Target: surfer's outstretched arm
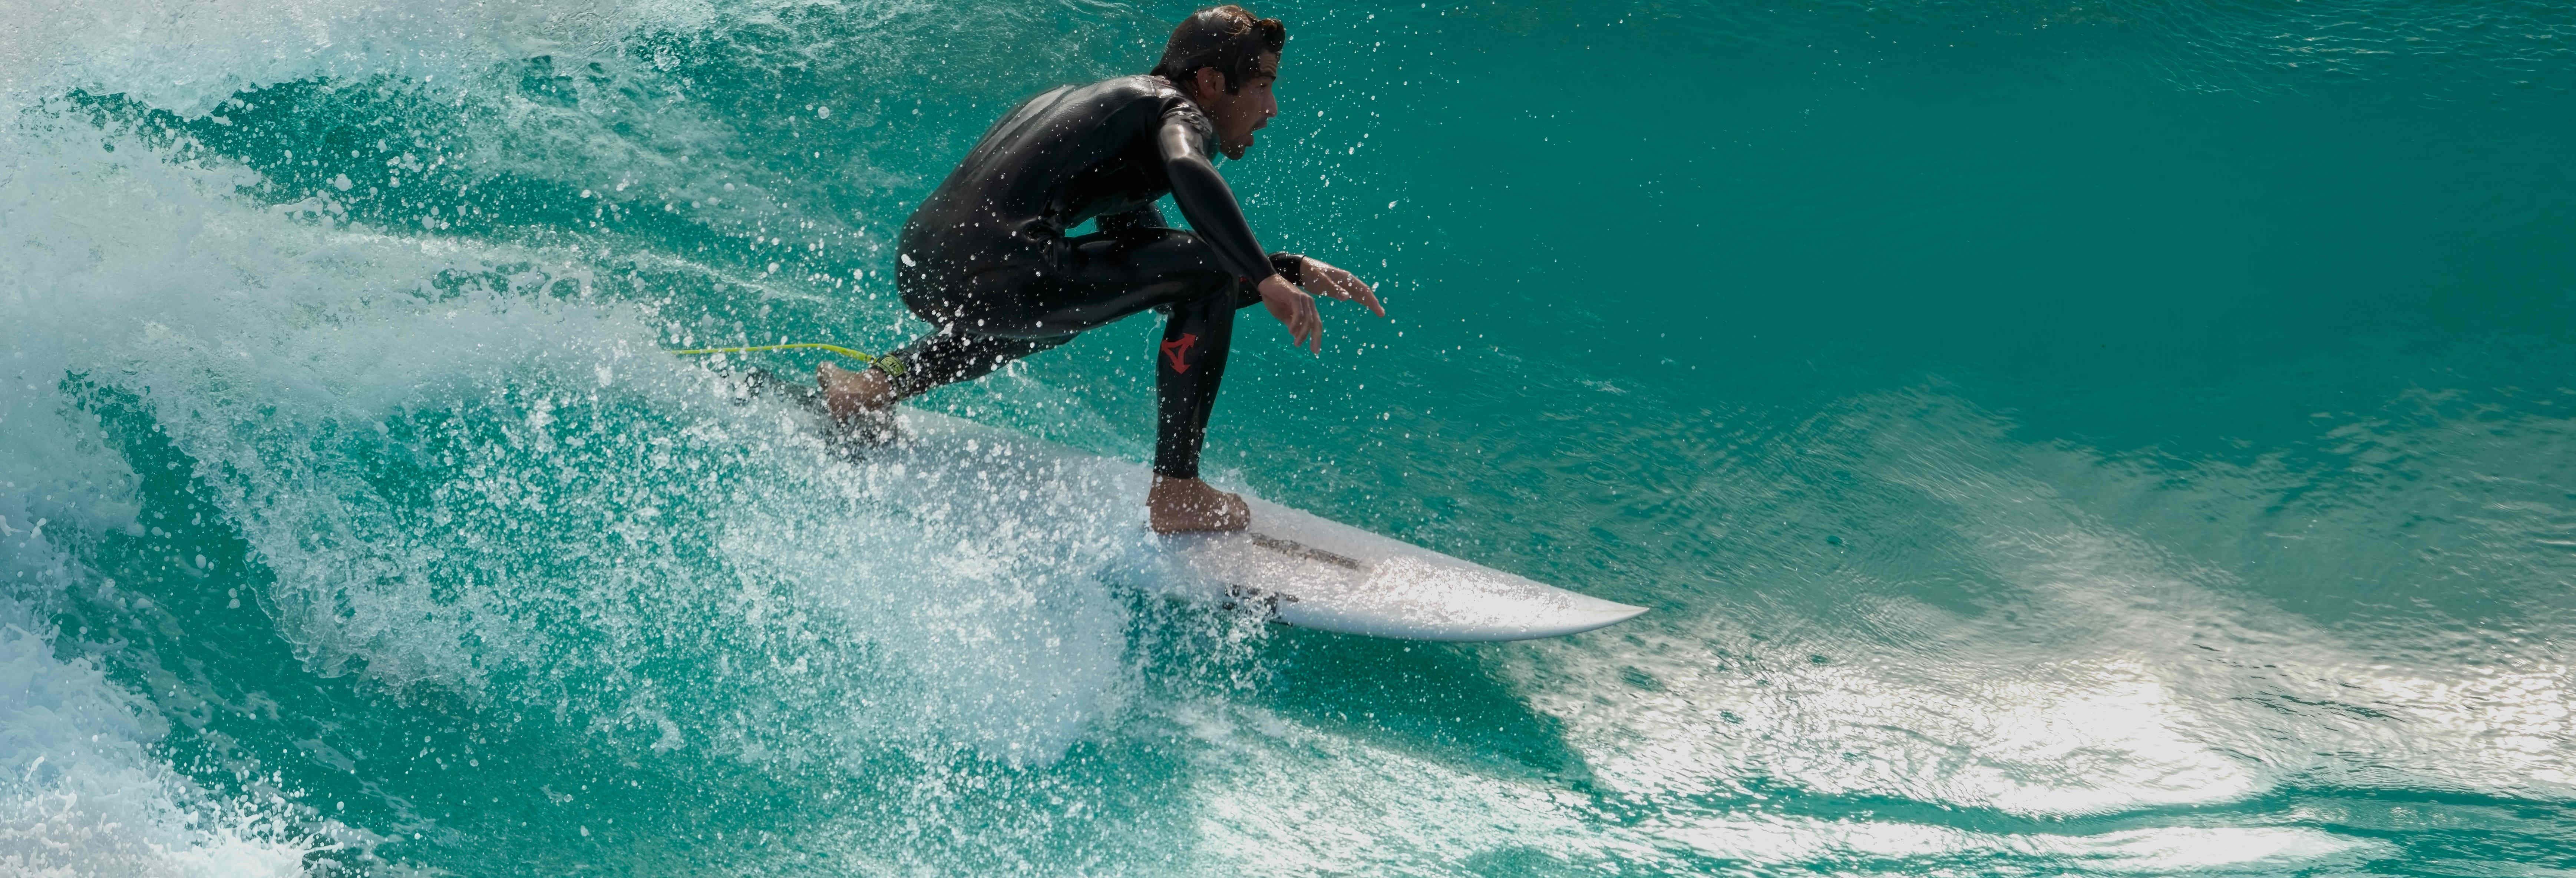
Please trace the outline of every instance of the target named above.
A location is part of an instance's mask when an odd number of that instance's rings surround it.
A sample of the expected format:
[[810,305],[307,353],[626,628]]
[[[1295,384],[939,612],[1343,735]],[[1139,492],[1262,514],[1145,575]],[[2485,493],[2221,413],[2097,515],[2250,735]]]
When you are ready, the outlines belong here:
[[1268,311],[1291,331],[1294,343],[1320,352],[1321,321],[1310,295],[1291,284],[1263,254],[1234,196],[1204,151],[1208,122],[1195,108],[1183,107],[1167,116],[1156,137],[1175,202],[1213,253],[1222,269],[1253,285]]
[[1310,294],[1295,284],[1308,281],[1335,298],[1361,302],[1383,317],[1384,311],[1369,287],[1345,271],[1312,259],[1279,254],[1300,264],[1284,265],[1264,256],[1237,201],[1204,150],[1206,122],[1194,112],[1176,112],[1167,117],[1157,139],[1175,203],[1214,252],[1221,267],[1254,284],[1266,309],[1291,331],[1295,344],[1320,353],[1321,320]]
[[1184,106],[1166,116],[1156,139],[1171,187],[1172,197],[1194,229],[1208,244],[1222,268],[1245,280],[1258,281],[1278,274],[1262,251],[1233,194],[1204,151],[1208,121],[1194,108]]

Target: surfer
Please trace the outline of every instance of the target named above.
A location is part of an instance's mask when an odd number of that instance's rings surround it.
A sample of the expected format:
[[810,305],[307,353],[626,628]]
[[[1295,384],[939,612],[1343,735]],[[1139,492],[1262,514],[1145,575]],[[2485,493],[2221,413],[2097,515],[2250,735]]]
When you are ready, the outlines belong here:
[[[1259,302],[1288,329],[1295,344],[1320,354],[1321,322],[1310,290],[1385,312],[1369,286],[1344,270],[1296,253],[1264,253],[1209,154],[1239,160],[1278,108],[1272,92],[1286,38],[1284,25],[1229,4],[1199,11],[1175,28],[1158,65],[1148,74],[1048,90],[1006,113],[911,216],[898,241],[897,287],[906,306],[934,329],[855,373],[826,364],[817,377],[834,420],[857,432],[885,435],[894,403],[938,386],[982,377],[1009,361],[1063,344],[1082,332],[1152,308],[1169,314],[1156,359],[1159,415],[1148,524],[1159,533],[1243,529],[1251,518],[1244,500],[1198,479],[1199,451],[1226,362],[1236,310]],[[1169,229],[1154,202],[1169,193],[1194,231]],[[1067,229],[1096,219],[1097,232],[1068,238]]]

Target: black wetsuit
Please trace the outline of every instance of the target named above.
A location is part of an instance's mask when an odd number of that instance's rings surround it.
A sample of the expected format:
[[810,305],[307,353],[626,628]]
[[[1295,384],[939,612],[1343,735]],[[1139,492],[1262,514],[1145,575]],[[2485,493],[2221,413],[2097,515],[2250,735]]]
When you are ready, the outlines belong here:
[[[1078,333],[1156,307],[1170,314],[1156,359],[1159,414],[1154,472],[1167,477],[1194,478],[1208,418],[1224,370],[1235,309],[1260,301],[1254,286],[1275,272],[1299,281],[1302,258],[1286,253],[1265,256],[1210,157],[1216,143],[1213,125],[1201,110],[1163,78],[1132,76],[1042,92],[1004,116],[911,216],[899,240],[897,286],[907,306],[935,330],[878,361],[900,398],[986,374],[1013,359],[1062,344]],[[1170,193],[1196,232],[1166,228],[1154,201]],[[1096,217],[1098,233],[1068,238],[1065,230]]]

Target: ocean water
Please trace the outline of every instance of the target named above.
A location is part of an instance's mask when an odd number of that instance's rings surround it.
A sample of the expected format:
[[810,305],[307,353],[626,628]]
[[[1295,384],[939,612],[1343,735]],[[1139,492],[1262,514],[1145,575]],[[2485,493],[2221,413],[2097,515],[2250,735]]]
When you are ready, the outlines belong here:
[[[2576,12],[2527,0],[2088,0],[1291,4],[1281,115],[1228,174],[1266,244],[1316,254],[1380,282],[1392,319],[1331,305],[1320,358],[1251,313],[1208,451],[1217,482],[1654,613],[1609,630],[1540,643],[1416,645],[1288,630],[1150,597],[1107,552],[1141,510],[1062,511],[834,462],[789,410],[734,402],[678,345],[821,340],[883,350],[919,331],[892,295],[890,242],[908,212],[1001,110],[1046,86],[1143,70],[1186,5],[1096,2],[4,2],[0,14],[0,352],[0,875],[2572,875],[2576,860]],[[1152,323],[1135,319],[917,404],[1132,460],[1150,456]]]

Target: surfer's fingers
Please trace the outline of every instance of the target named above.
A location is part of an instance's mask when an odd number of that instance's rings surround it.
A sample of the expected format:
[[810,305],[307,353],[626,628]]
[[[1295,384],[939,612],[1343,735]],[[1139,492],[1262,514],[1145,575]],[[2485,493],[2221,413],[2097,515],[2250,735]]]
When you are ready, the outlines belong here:
[[1292,336],[1292,347],[1302,347],[1307,345],[1317,313],[1311,299],[1294,310],[1282,323]]
[[1327,293],[1335,298],[1346,300],[1352,300],[1368,292],[1368,285],[1346,272],[1335,270],[1319,273],[1317,286],[1322,287]]
[[1373,289],[1363,284],[1355,300],[1370,308],[1378,317],[1385,317],[1387,313],[1378,298],[1374,293]]
[[1342,301],[1358,301],[1358,304],[1365,304],[1371,312],[1378,312],[1378,317],[1386,317],[1386,307],[1378,303],[1378,294],[1368,288],[1368,283],[1352,283],[1352,285],[1332,291],[1332,299],[1342,299]]
[[1346,271],[1326,266],[1328,270],[1320,272],[1320,286],[1332,297],[1346,301],[1356,302],[1371,308],[1378,316],[1385,317],[1385,310],[1375,294],[1372,286]]

